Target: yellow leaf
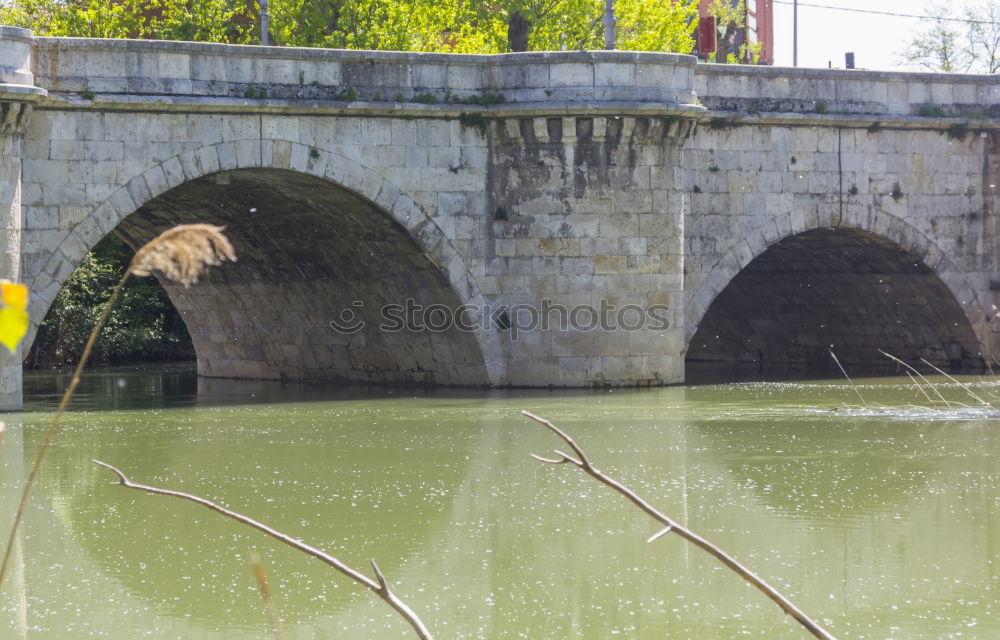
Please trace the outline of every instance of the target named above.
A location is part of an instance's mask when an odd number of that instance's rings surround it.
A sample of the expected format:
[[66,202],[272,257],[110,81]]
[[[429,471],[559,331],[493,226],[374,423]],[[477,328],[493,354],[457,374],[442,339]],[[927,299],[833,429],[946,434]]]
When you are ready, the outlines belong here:
[[4,305],[22,310],[26,309],[28,297],[28,289],[25,285],[11,282],[0,281],[0,296]]
[[3,344],[11,353],[15,352],[19,342],[23,338],[27,331],[29,323],[29,316],[24,310],[11,307],[5,307],[0,310],[0,344]]

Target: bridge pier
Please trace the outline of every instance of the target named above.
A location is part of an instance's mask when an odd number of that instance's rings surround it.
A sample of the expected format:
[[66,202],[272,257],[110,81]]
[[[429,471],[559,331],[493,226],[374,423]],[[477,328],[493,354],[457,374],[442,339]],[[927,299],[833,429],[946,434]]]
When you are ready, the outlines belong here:
[[[44,90],[33,86],[33,75],[31,69],[32,45],[33,38],[30,30],[3,26],[0,30],[0,90],[0,278],[12,281],[22,281],[22,236],[24,221],[21,199],[22,142],[25,125],[34,102],[46,94]],[[22,348],[13,354],[0,347],[0,410],[19,410],[22,406]]]
[[[20,281],[21,239],[22,221],[20,199],[20,139],[17,133],[0,132],[0,278],[12,281]],[[22,380],[21,347],[13,353],[0,346],[0,410],[19,410],[22,406]],[[13,103],[2,102],[0,106],[6,111]]]
[[683,382],[683,232],[688,196],[677,178],[682,145],[695,130],[699,110],[692,96],[683,103],[664,106],[658,114],[646,116],[608,114],[550,117],[515,117],[496,120],[493,134],[489,191],[493,196],[494,218],[486,245],[489,257],[483,281],[498,302],[511,305],[508,375],[509,384],[529,386],[643,386]]

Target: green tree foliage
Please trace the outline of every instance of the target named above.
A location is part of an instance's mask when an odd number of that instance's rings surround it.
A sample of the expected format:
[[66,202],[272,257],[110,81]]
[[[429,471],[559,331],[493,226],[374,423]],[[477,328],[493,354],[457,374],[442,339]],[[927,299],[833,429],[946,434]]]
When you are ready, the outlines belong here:
[[[26,359],[26,364],[37,367],[60,366],[74,363],[79,357],[104,304],[132,257],[132,250],[112,233],[88,253],[61,289],[41,325],[34,343]],[[167,360],[193,359],[194,353],[186,327],[161,286],[153,278],[132,278],[124,288],[96,344],[92,360],[98,363],[111,363],[154,359]]]
[[991,1],[973,5],[968,5],[960,12],[956,12],[952,4],[937,4],[928,9],[927,25],[910,42],[902,54],[903,61],[933,71],[967,73],[995,73],[1000,71],[1000,2]]
[[[518,50],[602,49],[604,0],[309,0],[270,0],[268,4],[271,41],[279,45],[366,49],[436,51],[463,53],[499,53]],[[40,35],[94,37],[158,38],[247,44],[258,42],[259,6],[255,0],[19,0],[0,0],[0,23],[28,27]],[[698,0],[616,0],[618,49],[691,52]]]
[[249,9],[256,9],[256,3],[227,0],[198,0],[194,2],[179,0],[4,0],[0,5],[0,23],[30,28],[40,35],[109,38],[134,38],[190,40],[248,44],[256,41],[257,16]]

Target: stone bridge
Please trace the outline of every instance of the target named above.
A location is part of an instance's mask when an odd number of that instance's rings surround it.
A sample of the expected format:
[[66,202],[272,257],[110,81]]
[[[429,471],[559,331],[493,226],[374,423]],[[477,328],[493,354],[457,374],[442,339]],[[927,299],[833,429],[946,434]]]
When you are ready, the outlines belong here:
[[[989,359],[993,305],[998,297],[996,186],[1000,177],[1000,85],[995,77],[705,65],[683,55],[615,52],[557,52],[480,56],[274,48],[152,41],[41,38],[21,29],[0,27],[1,275],[30,285],[32,321],[40,321],[71,271],[100,239],[113,231],[135,247],[176,223],[202,221],[226,225],[240,258],[188,289],[162,283],[187,323],[203,376],[508,386],[656,385],[681,382],[695,362],[809,365],[828,362],[830,347],[854,371],[871,369],[881,349],[955,369],[977,370]],[[4,356],[0,394],[6,408],[20,405],[20,359]]]

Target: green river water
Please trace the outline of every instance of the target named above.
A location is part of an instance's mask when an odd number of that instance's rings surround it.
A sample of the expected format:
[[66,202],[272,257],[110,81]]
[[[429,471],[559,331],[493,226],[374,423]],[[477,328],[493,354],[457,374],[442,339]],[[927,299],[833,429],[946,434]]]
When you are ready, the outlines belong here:
[[[201,494],[303,539],[367,573],[371,557],[439,639],[801,639],[809,636],[771,602],[705,554],[672,534],[646,544],[658,526],[624,499],[569,465],[544,465],[528,457],[563,445],[553,435],[518,414],[524,408],[548,417],[575,436],[597,466],[728,551],[769,581],[841,639],[1000,638],[1000,412],[982,406],[955,383],[939,387],[953,405],[933,404],[907,379],[859,380],[862,399],[844,382],[778,383],[590,391],[498,391],[340,390],[199,380],[186,368],[150,371],[106,370],[88,375],[32,494],[17,568],[3,587],[1,638],[124,638],[273,639],[248,557],[256,550],[267,569],[287,637],[299,640],[416,637],[384,603],[330,568],[197,505],[120,488],[110,473],[89,463],[95,457],[122,468],[134,481]],[[19,488],[67,377],[33,374],[26,381],[26,412],[8,415],[0,455],[3,488],[0,523],[7,531]],[[975,393],[1000,407],[1000,382],[966,378]]]

